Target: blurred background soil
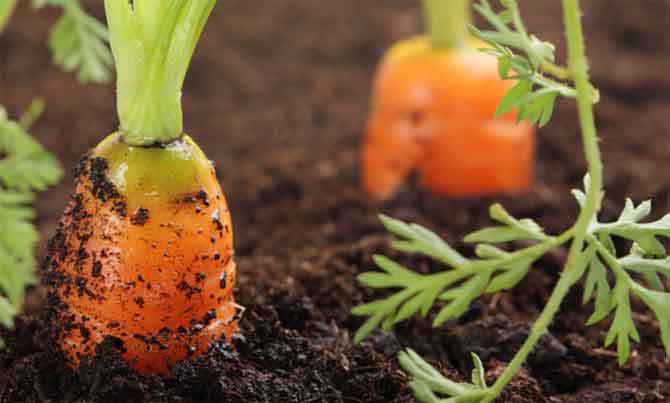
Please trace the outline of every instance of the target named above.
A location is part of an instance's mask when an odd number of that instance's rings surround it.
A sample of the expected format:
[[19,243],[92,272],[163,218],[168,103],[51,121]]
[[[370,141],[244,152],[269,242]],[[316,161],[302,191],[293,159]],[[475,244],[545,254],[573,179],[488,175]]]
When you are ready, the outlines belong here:
[[[404,375],[398,370],[395,355],[401,347],[412,346],[453,377],[469,378],[469,351],[479,352],[493,380],[522,342],[556,280],[565,254],[559,251],[542,260],[516,291],[482,299],[460,320],[432,330],[428,320],[412,319],[388,335],[377,334],[361,346],[354,346],[350,338],[362,321],[347,313],[354,306],[375,296],[355,283],[356,274],[372,269],[371,254],[386,253],[422,271],[439,270],[440,266],[425,259],[402,257],[389,250],[389,238],[375,218],[379,212],[426,225],[467,251],[459,241],[463,235],[488,223],[487,207],[494,199],[440,200],[409,185],[394,201],[377,205],[366,202],[358,190],[358,149],[368,108],[372,74],[383,51],[395,41],[422,30],[418,1],[230,0],[217,6],[195,57],[184,90],[185,126],[215,163],[234,217],[239,277],[238,299],[248,310],[237,352],[221,345],[197,363],[182,366],[168,379],[144,378],[122,366],[111,346],[102,346],[103,357],[76,374],[65,368],[40,335],[47,333],[39,318],[41,290],[36,290],[16,331],[6,335],[10,349],[0,354],[0,402],[176,401],[287,402],[411,402]],[[614,218],[628,195],[637,201],[653,197],[656,217],[670,209],[670,0],[589,0],[583,2],[593,80],[603,93],[597,116],[606,167],[606,200],[602,218]],[[623,368],[618,367],[614,353],[602,347],[606,326],[584,327],[592,307],[582,308],[577,286],[548,334],[500,402],[670,402],[670,371],[652,315],[640,308],[637,317],[643,341]],[[80,156],[117,126],[113,86],[78,85],[73,77],[52,67],[45,41],[55,13],[35,13],[24,4],[0,40],[0,101],[16,116],[38,95],[45,98],[48,108],[33,133],[72,170]],[[540,133],[534,191],[522,197],[502,197],[505,206],[515,215],[533,217],[551,231],[562,231],[578,212],[569,190],[580,185],[584,170],[574,105],[562,102],[552,123]],[[563,58],[559,0],[521,0],[521,6],[531,31],[555,43]],[[71,177],[39,199],[40,256],[44,256],[46,240],[53,233],[72,189]],[[101,1],[88,1],[89,8],[102,18]]]

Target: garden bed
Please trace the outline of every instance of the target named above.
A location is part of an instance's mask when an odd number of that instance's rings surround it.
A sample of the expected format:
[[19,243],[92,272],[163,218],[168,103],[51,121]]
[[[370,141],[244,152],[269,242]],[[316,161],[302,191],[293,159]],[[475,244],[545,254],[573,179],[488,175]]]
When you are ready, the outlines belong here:
[[[402,347],[412,347],[451,376],[469,378],[470,350],[479,353],[492,380],[517,350],[552,289],[565,257],[560,251],[544,258],[514,291],[480,300],[462,319],[432,330],[428,320],[413,319],[386,335],[378,333],[357,347],[351,337],[362,321],[348,314],[351,308],[375,296],[357,284],[355,275],[372,268],[371,255],[385,253],[424,271],[441,270],[435,262],[395,254],[375,215],[380,212],[426,225],[458,245],[459,236],[488,223],[487,206],[497,199],[440,200],[411,186],[390,203],[368,204],[358,191],[357,153],[369,100],[371,76],[382,51],[395,40],[420,31],[419,10],[414,0],[383,1],[374,7],[358,0],[319,2],[304,0],[222,2],[213,14],[187,80],[184,99],[186,126],[215,162],[233,214],[239,275],[238,300],[247,308],[235,349],[219,344],[197,362],[180,365],[167,380],[136,374],[118,359],[118,346],[111,340],[100,347],[100,358],[85,364],[78,375],[69,370],[47,342],[49,330],[40,319],[44,301],[41,287],[34,290],[14,332],[3,333],[9,348],[0,353],[0,402],[408,402],[413,400],[394,358]],[[644,0],[633,6],[626,0],[592,0],[584,3],[594,82],[603,90],[597,113],[606,167],[604,218],[614,218],[627,195],[654,199],[656,216],[670,208],[670,170],[666,169],[670,153],[670,38],[670,6],[666,0]],[[662,348],[653,316],[641,308],[636,318],[643,341],[623,368],[616,364],[616,354],[602,347],[606,326],[584,327],[591,308],[582,308],[578,287],[566,301],[560,314],[518,378],[507,389],[500,402],[670,402],[670,366]],[[49,66],[49,54],[42,44],[53,15],[33,13],[24,6],[0,42],[0,52],[8,58],[0,67],[1,100],[14,114],[23,109],[36,93],[46,98],[48,110],[34,130],[41,141],[72,169],[81,154],[114,129],[116,122],[112,86],[79,86],[72,77]],[[574,108],[566,102],[540,137],[534,190],[527,196],[501,199],[513,215],[533,217],[551,232],[562,231],[578,212],[569,190],[578,186],[584,172]],[[561,43],[560,2],[553,0],[521,1],[530,26],[548,40]],[[69,180],[39,199],[39,225],[44,238],[39,250],[43,256],[47,237],[54,232],[72,186]]]

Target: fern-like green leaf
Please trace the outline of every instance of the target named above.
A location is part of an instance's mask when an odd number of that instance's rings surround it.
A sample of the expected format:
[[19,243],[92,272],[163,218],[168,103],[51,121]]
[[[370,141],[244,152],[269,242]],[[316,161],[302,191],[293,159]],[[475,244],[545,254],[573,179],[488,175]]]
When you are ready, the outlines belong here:
[[[473,26],[471,28],[472,34],[487,43],[491,47],[482,50],[498,59],[499,74],[502,79],[519,81],[506,94],[499,105],[496,112],[498,116],[517,110],[517,121],[527,120],[543,128],[551,119],[558,95],[574,98],[577,94],[574,88],[560,81],[565,79],[564,75],[569,73],[562,68],[554,65],[555,57],[555,49],[551,43],[539,40],[536,36],[529,34],[522,21],[516,1],[501,1],[504,8],[503,12],[496,12],[487,0],[481,0],[473,8],[492,26],[494,30],[481,30]],[[547,76],[543,70],[547,65],[549,70],[559,75],[558,81]]]
[[[0,323],[10,327],[13,323],[13,317],[19,309],[24,297],[26,286],[36,283],[35,270],[34,246],[38,239],[38,234],[31,222],[36,214],[30,206],[34,198],[34,192],[43,190],[60,180],[62,171],[56,159],[52,156],[26,132],[27,128],[16,122],[9,120],[4,109],[0,107],[0,185]],[[22,120],[26,126],[36,117],[25,116]],[[30,109],[39,112],[39,108]]]
[[611,306],[616,309],[614,319],[605,340],[605,345],[609,347],[616,339],[617,343],[618,359],[620,365],[623,365],[628,359],[630,355],[630,339],[636,342],[640,342],[640,336],[636,328],[632,318],[632,313],[630,305],[630,289],[621,282],[614,288]]
[[610,313],[610,301],[611,289],[607,277],[607,270],[598,257],[591,262],[584,288],[583,297],[583,304],[587,304],[592,299],[595,290],[595,307],[594,312],[588,320],[586,324],[591,325],[604,319]]
[[[473,384],[468,384],[455,382],[445,377],[415,352],[411,350],[400,352],[399,357],[400,365],[408,374],[411,378],[410,385],[418,401],[426,403],[477,403],[482,401],[487,395],[489,391],[485,386],[483,366],[480,359],[474,354],[473,359],[475,368],[473,371]],[[438,395],[451,397],[446,399],[441,398]]]
[[[493,205],[490,210],[491,218],[502,225],[470,238],[478,238],[489,243],[477,245],[476,252],[478,258],[467,260],[437,235],[424,227],[414,224],[410,224],[382,215],[381,220],[385,227],[401,239],[393,243],[394,248],[409,253],[420,253],[434,258],[447,265],[447,270],[440,273],[424,275],[415,272],[386,257],[379,255],[374,256],[374,261],[381,271],[361,273],[358,277],[359,283],[374,289],[397,289],[392,295],[354,308],[351,313],[358,316],[365,316],[369,318],[356,334],[355,340],[359,342],[379,326],[384,330],[390,330],[392,326],[417,314],[425,317],[438,299],[446,302],[436,316],[433,326],[438,326],[449,320],[462,315],[469,309],[473,301],[485,293],[512,288],[524,278],[533,262],[548,250],[568,240],[568,237],[557,238],[546,235],[538,224],[529,219],[515,219],[501,205]],[[517,239],[532,239],[538,243],[514,252],[508,252],[490,244],[491,243]],[[515,234],[511,238],[506,234]]]
[[399,238],[393,245],[395,249],[408,253],[415,253],[427,255],[440,261],[450,266],[459,266],[467,261],[463,256],[451,247],[433,232],[422,226],[415,224],[408,224],[401,221],[384,215],[380,215],[380,220],[387,230]]
[[661,334],[661,339],[667,355],[670,357],[670,293],[654,291],[652,291],[638,285],[633,286],[634,291],[654,313],[658,321]]
[[502,243],[519,240],[531,240],[542,241],[548,238],[541,227],[536,222],[529,218],[517,219],[512,216],[499,204],[493,204],[490,209],[490,215],[493,220],[504,225],[486,228],[472,233],[465,237],[464,241],[468,243],[484,243],[491,244]]
[[63,9],[63,13],[57,21],[51,31],[48,43],[53,55],[54,63],[67,72],[77,71],[78,79],[82,82],[93,82],[97,83],[109,81],[111,69],[113,65],[113,59],[108,46],[108,33],[106,27],[96,19],[85,12],[78,0],[33,0],[34,7],[41,8],[47,5],[59,6]]
[[441,300],[449,301],[447,305],[440,310],[433,323],[435,327],[442,325],[449,320],[463,315],[470,307],[474,300],[484,293],[491,277],[491,272],[484,272],[473,277],[464,283],[459,287],[453,288],[440,295]]
[[534,259],[522,259],[517,261],[516,261],[511,265],[507,267],[508,270],[497,275],[490,283],[486,289],[486,293],[493,294],[503,290],[508,290],[516,286],[527,274]]

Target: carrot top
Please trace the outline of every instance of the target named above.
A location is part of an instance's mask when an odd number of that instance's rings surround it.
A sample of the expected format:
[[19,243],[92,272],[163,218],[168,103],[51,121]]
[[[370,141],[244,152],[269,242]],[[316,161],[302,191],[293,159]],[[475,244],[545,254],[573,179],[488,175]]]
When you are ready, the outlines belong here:
[[434,48],[450,48],[465,45],[468,41],[468,26],[471,19],[470,6],[470,0],[423,0],[424,13],[431,43]]
[[110,33],[110,41],[117,68],[117,106],[123,140],[129,145],[144,146],[169,143],[179,138],[183,131],[183,116],[181,104],[181,93],[184,80],[197,42],[217,0],[150,0],[134,1],[104,0]]

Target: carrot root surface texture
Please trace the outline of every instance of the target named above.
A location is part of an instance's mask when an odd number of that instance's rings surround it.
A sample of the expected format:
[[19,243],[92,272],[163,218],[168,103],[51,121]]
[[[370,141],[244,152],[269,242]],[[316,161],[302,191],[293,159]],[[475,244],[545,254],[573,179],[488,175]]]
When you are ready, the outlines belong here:
[[229,340],[237,329],[236,308],[233,295],[236,279],[231,222],[227,206],[211,164],[187,135],[166,147],[146,148],[126,146],[118,135],[112,135],[80,162],[77,172],[76,189],[55,236],[51,239],[46,279],[50,292],[51,308],[49,312],[58,343],[73,366],[77,366],[83,357],[94,355],[96,346],[107,336],[123,340],[125,359],[138,371],[167,375],[176,362],[206,351],[210,343],[225,335]]
[[374,88],[371,114],[362,150],[363,186],[367,194],[376,199],[386,199],[393,196],[409,175],[416,171],[421,185],[436,194],[444,196],[469,196],[496,193],[516,193],[528,191],[532,177],[535,141],[534,127],[526,122],[517,124],[514,111],[496,119],[495,111],[502,98],[515,82],[499,79],[497,59],[478,50],[483,44],[475,42],[459,47],[440,49],[433,48],[427,37],[417,37],[399,43],[389,50],[379,67]]

